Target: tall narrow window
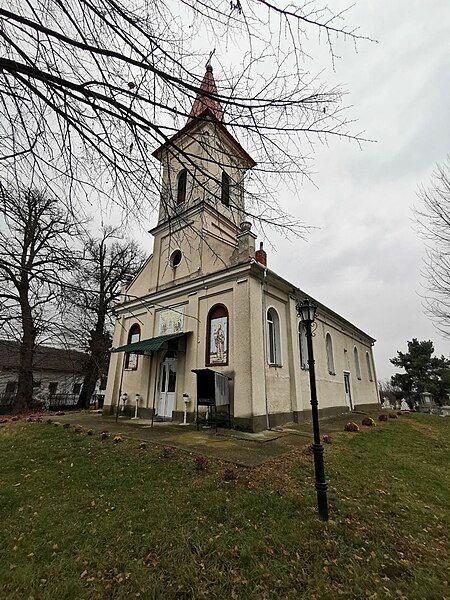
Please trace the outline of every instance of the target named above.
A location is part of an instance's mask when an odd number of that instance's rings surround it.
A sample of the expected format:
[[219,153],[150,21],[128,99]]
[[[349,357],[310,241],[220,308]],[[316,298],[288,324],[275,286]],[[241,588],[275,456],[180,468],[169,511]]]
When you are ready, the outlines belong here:
[[359,357],[358,351],[355,345],[354,350],[354,356],[355,368],[357,379],[361,380],[361,371]]
[[230,178],[228,174],[224,171],[222,171],[221,194],[221,201],[224,205],[229,206],[230,202]]
[[184,203],[186,199],[187,181],[187,169],[183,169],[178,175],[177,192],[177,205]]
[[370,381],[373,381],[373,377],[372,370],[371,361],[370,357],[369,352],[366,352],[366,359],[367,365],[368,377]]
[[280,329],[280,325],[278,313],[274,308],[270,308],[267,312],[267,353],[268,363],[272,365],[281,365],[281,350]]
[[327,362],[328,370],[329,374],[334,375],[335,375],[334,357],[333,354],[333,347],[331,335],[328,332],[326,335],[326,348]]
[[299,340],[300,362],[301,367],[304,371],[309,369],[308,362],[308,353],[306,333],[306,329],[304,324],[300,320],[298,328]]
[[206,365],[228,365],[228,309],[222,304],[217,304],[211,308],[208,314],[207,327],[206,354]]
[[[127,352],[125,359],[125,369],[136,370],[138,365],[138,354],[133,352]],[[138,324],[133,324],[130,329],[128,336],[128,344],[132,344],[140,341],[140,328]]]

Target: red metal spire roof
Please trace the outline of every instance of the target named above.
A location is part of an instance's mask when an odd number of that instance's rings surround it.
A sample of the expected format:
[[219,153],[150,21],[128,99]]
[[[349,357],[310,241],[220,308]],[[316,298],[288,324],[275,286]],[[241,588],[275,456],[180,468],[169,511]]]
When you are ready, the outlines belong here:
[[217,95],[217,90],[213,74],[212,66],[208,63],[206,66],[206,71],[197,95],[189,115],[187,123],[188,123],[194,119],[200,117],[205,110],[210,111],[215,118],[220,122],[223,122],[223,111],[219,101],[209,96],[208,94]]

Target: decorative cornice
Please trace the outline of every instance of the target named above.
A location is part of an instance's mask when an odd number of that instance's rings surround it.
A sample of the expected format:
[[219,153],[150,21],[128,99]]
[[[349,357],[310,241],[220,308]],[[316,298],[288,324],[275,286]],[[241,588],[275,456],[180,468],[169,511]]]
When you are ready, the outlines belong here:
[[[166,289],[148,294],[137,299],[122,303],[115,308],[116,314],[124,314],[135,306],[142,307],[143,303],[151,305],[166,301],[183,294],[187,294],[212,285],[217,285],[229,280],[247,275],[252,276],[262,282],[265,280],[270,284],[280,289],[296,300],[301,300],[307,296],[317,303],[319,311],[328,319],[368,340],[372,345],[376,340],[346,319],[279,275],[253,260],[249,262],[242,263],[199,278],[178,284]],[[320,314],[318,320],[321,321]]]

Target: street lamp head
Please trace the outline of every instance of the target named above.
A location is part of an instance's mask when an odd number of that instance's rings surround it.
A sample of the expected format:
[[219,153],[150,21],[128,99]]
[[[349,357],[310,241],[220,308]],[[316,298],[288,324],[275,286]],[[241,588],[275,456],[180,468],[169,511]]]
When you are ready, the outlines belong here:
[[317,306],[311,299],[307,298],[303,300],[298,302],[296,306],[297,312],[302,322],[310,322],[310,323],[314,322]]

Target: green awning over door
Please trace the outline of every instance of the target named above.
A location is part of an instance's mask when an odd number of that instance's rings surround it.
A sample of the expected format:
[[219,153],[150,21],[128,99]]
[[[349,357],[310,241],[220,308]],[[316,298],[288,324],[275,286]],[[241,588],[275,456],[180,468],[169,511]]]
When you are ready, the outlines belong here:
[[173,339],[180,338],[184,336],[188,335],[189,332],[182,332],[182,333],[160,336],[121,346],[117,348],[113,348],[110,352],[121,352],[142,354],[147,353],[151,353],[156,351],[160,349],[165,342]]

